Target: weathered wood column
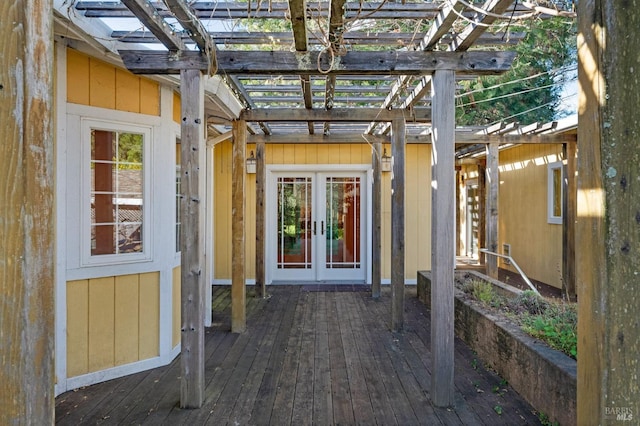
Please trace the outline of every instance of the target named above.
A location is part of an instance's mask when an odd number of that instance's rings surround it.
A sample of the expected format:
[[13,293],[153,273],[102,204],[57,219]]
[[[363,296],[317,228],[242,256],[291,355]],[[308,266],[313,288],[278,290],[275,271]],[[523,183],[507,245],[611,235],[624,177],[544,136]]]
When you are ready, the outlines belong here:
[[265,144],[263,140],[256,143],[256,241],[255,281],[256,295],[263,298],[266,297],[265,272],[265,247],[266,225],[265,197],[266,177],[265,152]]
[[564,295],[570,300],[576,301],[575,239],[575,232],[577,216],[577,142],[567,142],[563,147],[563,152],[566,163],[564,167],[563,198],[563,216],[563,248],[562,255],[563,259],[562,268],[562,280]]
[[579,89],[578,112],[578,224],[576,230],[576,263],[578,303],[577,425],[599,424],[606,425],[637,424],[640,417],[640,364],[638,358],[640,351],[640,184],[640,152],[638,148],[640,133],[638,74],[640,63],[637,45],[629,40],[637,40],[640,35],[640,15],[609,0],[578,1],[578,71]]
[[431,242],[432,251],[431,260],[431,344],[432,363],[431,396],[434,405],[440,407],[452,406],[454,402],[454,308],[455,226],[455,163],[454,159],[455,143],[455,112],[454,107],[455,85],[455,72],[451,70],[438,70],[432,76],[432,182],[431,189],[432,195]]
[[181,391],[180,407],[185,408],[200,408],[204,399],[204,334],[205,320],[204,246],[204,178],[205,174],[200,175],[205,166],[204,115],[204,85],[202,72],[198,70],[183,70],[181,74],[181,170],[182,174],[181,181],[182,194],[180,207],[182,220],[181,235]]
[[[486,191],[485,216],[485,248],[491,252],[498,253],[498,208],[499,186],[499,143],[490,143],[486,145],[486,167],[485,171],[486,183],[485,187]],[[490,277],[498,279],[498,258],[494,255],[486,255],[485,259],[486,273]]]
[[246,329],[246,305],[245,266],[245,228],[244,224],[245,216],[245,181],[246,141],[247,135],[246,124],[245,120],[234,120],[233,126],[232,173],[232,286],[231,290],[232,308],[231,331],[235,333],[243,333]]
[[382,143],[378,141],[373,144],[372,156],[373,178],[372,193],[373,191],[372,212],[372,280],[371,287],[372,297],[376,299],[380,297],[381,289],[381,235],[382,185],[381,181],[382,175],[381,167],[382,147]]
[[0,342],[2,359],[0,369],[0,424],[54,424],[54,282],[54,233],[55,229],[54,198],[55,183],[54,174],[53,101],[53,50],[51,1],[43,0],[16,0],[0,2],[0,53],[0,154]]
[[392,162],[391,203],[391,299],[391,330],[396,331],[403,329],[404,311],[405,263],[405,209],[404,205],[405,199],[405,154],[406,150],[405,139],[405,129],[406,125],[404,119],[393,119],[391,133]]

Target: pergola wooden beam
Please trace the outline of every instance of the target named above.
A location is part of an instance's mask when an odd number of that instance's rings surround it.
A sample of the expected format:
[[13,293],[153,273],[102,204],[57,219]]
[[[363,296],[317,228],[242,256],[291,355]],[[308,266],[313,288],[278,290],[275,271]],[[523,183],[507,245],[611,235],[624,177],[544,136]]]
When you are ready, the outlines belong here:
[[[280,19],[287,18],[289,11],[287,3],[283,2],[272,2],[267,8],[263,3],[255,2],[250,3],[222,2],[214,2],[210,1],[193,3],[193,8],[198,18],[205,19],[227,20],[238,19]],[[441,9],[441,4],[436,2],[411,3],[391,2],[382,3],[378,2],[347,2],[345,9],[345,18],[349,19],[361,17],[366,14],[367,19],[429,19],[437,16]],[[85,17],[100,18],[124,18],[132,16],[131,12],[121,5],[103,1],[78,1],[75,5],[75,9],[84,12]],[[317,2],[313,1],[306,4],[307,13],[310,18],[326,18],[328,14],[327,2]],[[161,1],[154,1],[150,3],[159,11],[160,16],[165,17],[171,16]],[[519,4],[506,10],[508,12],[514,11],[516,17],[520,12],[528,13],[532,9],[529,9]],[[463,14],[468,18],[473,18],[475,11]]]
[[[289,0],[289,10],[290,12],[295,50],[298,52],[306,52],[308,48],[308,39],[306,25],[306,4],[305,0]],[[300,75],[300,82],[304,107],[310,110],[313,106],[313,94],[310,75]],[[314,134],[314,127],[312,123],[308,123],[308,130],[310,134]]]
[[[217,55],[219,73],[230,74],[248,74],[297,75],[301,74],[318,75],[327,70],[329,74],[344,75],[401,75],[408,74],[421,75],[430,74],[439,69],[455,69],[457,73],[472,75],[498,74],[508,71],[515,56],[515,52],[477,51],[460,53],[446,52],[393,52],[349,51],[344,56],[336,57],[333,63],[328,62],[331,58],[324,53],[318,61],[319,52],[298,53],[282,51],[220,51]],[[158,51],[120,50],[120,55],[126,67],[134,74],[174,74],[186,69],[210,70],[206,56],[197,51],[180,51],[175,53]]]
[[[248,143],[255,143],[259,141],[282,144],[293,143],[307,143],[316,144],[323,143],[334,144],[347,143],[351,144],[356,143],[373,143],[377,141],[384,143],[390,143],[390,137],[386,135],[373,135],[358,133],[344,133],[333,135],[304,135],[302,138],[300,134],[290,133],[285,134],[259,135],[248,135]],[[475,144],[480,145],[479,150],[483,150],[481,146],[492,143],[505,144],[564,144],[576,141],[576,136],[571,134],[545,135],[532,135],[486,136],[470,134],[467,132],[456,132],[456,144],[464,145],[469,144]],[[406,144],[431,144],[431,138],[430,133],[426,135],[406,135],[405,140]]]
[[[458,17],[455,11],[460,11],[465,8],[462,4],[454,0],[453,4],[446,4],[438,14],[434,22],[420,44],[420,50],[425,51],[431,50],[440,37],[448,32],[455,21]],[[382,106],[384,108],[388,108],[400,95],[405,87],[410,81],[410,77],[404,75],[399,77],[389,92]],[[373,122],[367,131],[370,132],[375,128]]]
[[[331,54],[334,55],[341,50],[341,41],[344,30],[344,9],[346,2],[345,0],[332,0],[329,9],[329,17],[328,40],[330,44]],[[331,74],[326,77],[325,90],[325,97],[324,104],[326,109],[333,109],[336,85],[336,75]],[[329,135],[331,122],[324,122],[323,133]]]
[[[289,32],[258,32],[236,31],[209,31],[210,36],[219,44],[227,45],[242,44],[260,45],[265,44],[271,44],[275,41],[282,44],[295,43],[295,37]],[[393,32],[389,33],[350,31],[343,34],[343,40],[348,44],[368,45],[407,46],[415,44],[416,38],[425,36],[407,32],[397,33]],[[147,31],[128,31],[118,30],[111,33],[111,37],[125,43],[158,43],[157,39]],[[504,40],[502,34],[485,33],[476,41],[475,45],[495,45],[516,44],[524,37],[524,33],[519,32],[510,34],[508,40]],[[450,34],[446,34],[442,36],[442,44],[452,41]],[[320,40],[313,38],[307,44],[316,46],[321,44]],[[183,40],[189,40],[188,35],[184,34],[180,36]]]
[[138,19],[169,51],[185,50],[186,47],[180,35],[173,32],[170,25],[159,14],[157,9],[146,0],[122,0],[122,2]]
[[[211,61],[215,61],[215,45],[209,34],[202,24],[193,10],[184,0],[163,0],[172,13],[177,19],[181,26],[187,30],[189,36],[196,44],[201,51],[211,55]],[[215,66],[215,62],[212,62],[212,66]]]
[[[454,39],[449,45],[448,52],[462,52],[467,50],[485,31],[488,25],[494,22],[496,18],[490,15],[482,15],[476,14],[475,22],[468,24],[466,28],[458,35]],[[424,76],[400,105],[405,108],[413,105],[430,91],[430,76]],[[513,2],[513,0],[488,0],[482,8],[495,14],[503,13]],[[424,40],[425,46],[433,45],[434,41],[430,41]],[[455,14],[454,8],[449,8],[447,12]],[[434,29],[434,34],[437,34],[438,29]]]
[[271,121],[284,121],[288,122],[297,121],[321,121],[344,122],[391,121],[398,118],[403,118],[408,121],[421,122],[431,122],[431,110],[428,108],[418,108],[410,110],[392,110],[373,108],[341,108],[306,110],[308,109],[276,108],[265,108],[263,109],[245,110],[241,112],[240,118],[249,122],[256,121],[268,122]]

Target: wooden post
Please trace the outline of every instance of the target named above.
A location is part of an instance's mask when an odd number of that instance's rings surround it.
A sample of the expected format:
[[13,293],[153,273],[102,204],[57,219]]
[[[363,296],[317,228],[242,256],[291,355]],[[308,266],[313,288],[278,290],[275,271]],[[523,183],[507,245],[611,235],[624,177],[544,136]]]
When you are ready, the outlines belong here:
[[245,210],[245,183],[246,139],[247,133],[245,120],[234,120],[233,126],[232,173],[232,286],[231,292],[232,304],[231,332],[240,333],[246,331],[246,297],[245,274],[245,228],[244,224]]
[[55,227],[54,198],[55,182],[54,175],[53,98],[53,65],[52,10],[50,0],[15,0],[0,3],[1,24],[0,31],[0,131],[2,138],[0,148],[0,336],[2,359],[0,370],[0,424],[54,424],[54,285],[55,281],[54,268]]
[[380,296],[381,290],[381,234],[382,200],[381,196],[382,190],[382,185],[381,181],[382,175],[381,167],[382,147],[382,143],[378,141],[373,143],[372,157],[373,175],[373,182],[372,193],[373,191],[372,212],[372,280],[371,287],[372,297],[377,300]]
[[564,167],[563,196],[563,251],[562,278],[563,290],[568,300],[576,301],[575,238],[575,232],[577,216],[577,161],[576,157],[577,151],[577,142],[567,142],[563,147],[563,152],[566,163]]
[[431,240],[432,251],[431,260],[431,345],[432,363],[431,396],[434,405],[440,407],[452,406],[454,402],[454,277],[455,255],[454,250],[455,234],[455,163],[454,159],[455,143],[455,112],[454,107],[455,85],[455,72],[450,70],[440,70],[433,73],[432,84],[432,205]]
[[[486,236],[486,216],[485,212],[486,200],[486,177],[485,162],[481,160],[478,164],[478,228],[477,226],[478,234],[478,244],[480,245],[484,243]],[[485,265],[485,261],[486,257],[484,253],[478,252],[479,265]]]
[[[498,253],[498,208],[499,186],[499,173],[498,169],[499,161],[499,143],[490,143],[486,145],[486,193],[485,216],[485,248],[494,253]],[[491,255],[487,255],[485,259],[486,269],[486,273],[490,278],[498,279],[498,260],[497,256]]]
[[266,224],[265,199],[266,174],[265,155],[265,144],[263,140],[256,143],[256,158],[257,162],[256,167],[256,248],[255,279],[256,293],[259,297],[266,298],[265,272],[265,246]]
[[578,2],[578,74],[579,88],[578,111],[578,192],[576,240],[576,267],[578,298],[577,424],[637,424],[640,414],[640,395],[638,354],[640,350],[640,299],[638,289],[640,269],[640,197],[638,143],[640,124],[637,114],[638,96],[637,71],[640,67],[640,60],[635,43],[628,43],[640,36],[640,15],[636,13],[613,13],[613,2],[601,0]]
[[204,179],[201,179],[200,172],[204,165],[205,144],[204,139],[204,95],[203,74],[198,70],[183,70],[181,74],[181,174],[181,186],[182,192],[180,208],[182,221],[180,241],[181,245],[181,391],[180,407],[185,408],[200,408],[204,399],[204,308],[205,293],[203,267],[204,263],[204,202]]
[[392,174],[391,225],[391,298],[391,331],[398,331],[403,328],[404,306],[405,268],[405,211],[404,207],[405,197],[405,123],[404,119],[393,119],[392,124],[391,137],[392,159]]

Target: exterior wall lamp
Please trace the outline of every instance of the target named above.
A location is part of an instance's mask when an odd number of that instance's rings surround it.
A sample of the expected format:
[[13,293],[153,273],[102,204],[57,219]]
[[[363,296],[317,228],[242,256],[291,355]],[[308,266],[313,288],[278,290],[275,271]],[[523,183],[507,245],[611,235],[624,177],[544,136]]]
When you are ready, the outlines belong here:
[[391,157],[387,154],[386,147],[381,158],[381,171],[386,172],[392,171],[391,170]]
[[251,174],[255,174],[256,172],[256,168],[257,160],[254,155],[254,151],[250,151],[250,155],[246,160],[246,173]]

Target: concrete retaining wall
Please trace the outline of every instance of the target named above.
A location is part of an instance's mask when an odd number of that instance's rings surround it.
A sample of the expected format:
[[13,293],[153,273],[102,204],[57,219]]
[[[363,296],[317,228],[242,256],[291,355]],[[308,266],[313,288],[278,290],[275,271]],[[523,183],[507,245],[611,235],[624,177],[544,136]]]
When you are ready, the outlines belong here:
[[[552,422],[557,422],[561,425],[576,425],[576,361],[562,353],[527,335],[517,326],[496,317],[464,300],[460,291],[456,289],[455,312],[455,333],[473,349],[486,366],[494,370],[503,378],[538,411],[546,414]],[[419,271],[417,279],[418,298],[430,308],[430,292],[431,280],[429,271]]]

